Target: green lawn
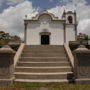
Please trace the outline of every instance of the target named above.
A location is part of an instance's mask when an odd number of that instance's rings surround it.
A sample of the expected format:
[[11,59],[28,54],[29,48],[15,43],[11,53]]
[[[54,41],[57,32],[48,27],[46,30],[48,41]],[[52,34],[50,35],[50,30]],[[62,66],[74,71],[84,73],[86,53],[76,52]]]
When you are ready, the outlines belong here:
[[16,84],[12,86],[2,86],[1,85],[0,90],[42,90],[39,88],[46,88],[46,90],[90,90],[90,85],[82,85],[68,84]]

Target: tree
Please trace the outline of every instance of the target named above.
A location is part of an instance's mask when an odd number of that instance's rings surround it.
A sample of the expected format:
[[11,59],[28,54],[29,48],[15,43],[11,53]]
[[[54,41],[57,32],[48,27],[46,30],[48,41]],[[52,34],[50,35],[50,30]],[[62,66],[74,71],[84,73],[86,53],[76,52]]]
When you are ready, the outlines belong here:
[[20,37],[16,35],[14,36],[12,36],[8,33],[3,32],[5,31],[0,31],[0,46],[2,46],[9,43],[10,41],[15,42],[19,42],[20,44],[21,40]]
[[81,33],[79,33],[78,37],[77,35],[77,40],[82,44],[83,43],[87,43],[88,44],[89,37],[88,36],[88,35]]

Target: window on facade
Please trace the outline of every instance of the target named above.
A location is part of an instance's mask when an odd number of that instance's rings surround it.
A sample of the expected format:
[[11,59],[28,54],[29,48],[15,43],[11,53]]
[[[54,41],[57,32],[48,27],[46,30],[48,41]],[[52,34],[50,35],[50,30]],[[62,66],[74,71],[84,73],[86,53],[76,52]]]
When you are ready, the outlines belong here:
[[68,21],[71,25],[73,23],[73,19],[72,16],[68,16]]

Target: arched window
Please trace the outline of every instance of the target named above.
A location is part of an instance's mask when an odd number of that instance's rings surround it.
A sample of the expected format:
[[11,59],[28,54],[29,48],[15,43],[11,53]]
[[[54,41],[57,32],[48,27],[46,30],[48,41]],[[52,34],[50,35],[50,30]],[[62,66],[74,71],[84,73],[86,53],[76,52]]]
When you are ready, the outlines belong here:
[[73,19],[72,16],[68,16],[68,21],[71,25],[73,23]]

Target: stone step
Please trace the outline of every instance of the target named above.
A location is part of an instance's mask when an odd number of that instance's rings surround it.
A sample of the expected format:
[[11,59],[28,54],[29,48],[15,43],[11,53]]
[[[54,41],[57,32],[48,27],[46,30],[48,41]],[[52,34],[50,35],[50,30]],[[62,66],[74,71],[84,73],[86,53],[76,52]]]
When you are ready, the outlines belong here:
[[24,48],[23,52],[24,51],[27,51],[36,52],[34,51],[39,52],[51,52],[49,51],[56,52],[60,52],[64,51],[64,48],[60,48],[62,49],[58,48],[57,49],[55,48],[52,49],[48,48]]
[[20,62],[20,60],[17,64],[17,66],[21,66],[34,67],[47,67],[60,66],[69,66],[71,64],[68,62],[57,62],[51,63],[53,62],[47,63],[49,62],[43,63],[38,63],[40,62],[37,63],[33,62],[35,63],[27,62]]
[[15,83],[53,83],[51,82],[58,83],[56,82],[61,83],[68,83],[71,78],[70,76],[72,75],[72,69],[69,62],[65,51],[63,46],[57,45],[26,45],[17,64],[15,68]]
[[21,83],[19,84],[23,83],[27,84],[26,83],[28,84],[29,83],[61,83],[59,84],[63,83],[61,84],[65,83],[63,84],[67,83],[65,84],[69,83],[69,80],[65,79],[48,79],[50,80],[46,79],[42,80],[44,79],[33,79],[35,80],[27,79],[15,79],[15,83]]
[[25,45],[25,48],[63,48],[65,46],[61,45]]
[[44,79],[42,80],[47,79],[68,79],[69,77],[72,73],[73,72],[64,72],[50,73],[26,73],[22,72],[24,73],[20,72],[15,72],[15,78],[20,79],[32,79],[30,80],[39,79]]
[[31,50],[27,49],[29,50],[24,49],[22,53],[32,53],[30,52],[35,53],[62,53],[60,52],[65,53],[65,51],[63,50],[58,50],[60,49],[56,50],[46,50],[48,49],[42,50]]
[[69,66],[65,66],[61,67],[59,66],[57,67],[17,67],[15,68],[15,72],[20,72],[20,71],[24,72],[28,72],[33,73],[35,72],[38,73],[42,72],[45,73],[43,72],[48,73],[51,72],[49,73],[56,72],[67,72],[68,70],[68,72],[72,71],[71,67]]
[[48,46],[44,45],[46,46],[42,46],[38,45],[40,46],[26,46],[25,45],[24,50],[32,50],[30,51],[37,50],[42,50],[40,51],[48,50],[52,50],[50,51],[57,50],[63,50],[64,52],[64,47],[62,46]]
[[43,46],[48,47],[57,47],[55,46],[59,47],[57,46],[62,47],[64,45],[25,45],[26,47],[30,47],[28,46],[33,47],[37,47],[35,46],[40,47],[45,47]]
[[23,61],[27,62],[31,61],[32,62],[53,62],[56,61],[54,62],[64,61],[68,61],[66,57],[20,57],[19,61]]
[[22,52],[21,57],[23,56],[24,57],[50,57],[48,56],[55,57],[61,57],[62,55],[62,57],[66,56],[65,53],[25,53],[23,54]]

